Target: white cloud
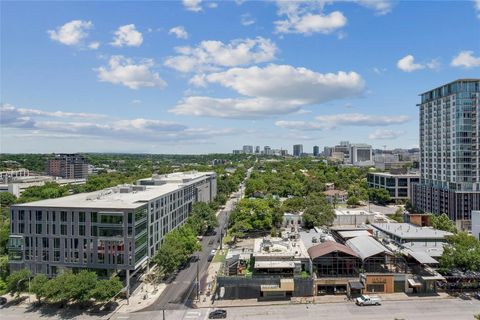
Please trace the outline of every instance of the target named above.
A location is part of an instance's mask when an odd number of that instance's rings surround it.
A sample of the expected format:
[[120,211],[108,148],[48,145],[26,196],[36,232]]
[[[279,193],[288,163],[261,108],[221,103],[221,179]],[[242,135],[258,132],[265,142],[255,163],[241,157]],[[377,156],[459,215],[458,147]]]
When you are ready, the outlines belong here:
[[[98,121],[73,121],[68,118],[75,118],[79,115],[86,115],[81,113],[72,113],[59,111],[54,113],[37,109],[19,109],[11,105],[0,105],[0,110],[2,115],[0,122],[4,128],[22,129],[22,132],[26,133],[30,132],[36,135],[48,135],[52,137],[67,137],[103,138],[120,141],[128,140],[137,141],[197,141],[203,139],[211,138],[220,135],[226,135],[233,134],[235,131],[231,129],[213,129],[206,127],[191,128],[178,123],[154,119],[146,119],[142,118],[130,119],[111,119],[113,118],[102,114]],[[62,115],[60,118],[58,114]]]
[[141,33],[137,31],[134,24],[130,24],[128,25],[121,26],[114,32],[115,36],[111,45],[117,47],[130,46],[139,47],[143,42],[143,37]]
[[143,102],[139,99],[135,99],[130,102],[133,104],[140,104]]
[[213,73],[206,76],[205,80],[210,83],[216,83],[228,88],[232,89],[243,95],[253,97],[262,97],[293,102],[297,104],[314,104],[361,94],[364,88],[364,81],[360,75],[354,72],[343,72],[322,74],[305,68],[298,68],[288,65],[281,65],[271,64],[262,68],[257,66],[246,68],[233,68],[223,72]]
[[88,35],[88,30],[93,29],[93,23],[90,21],[77,20],[73,20],[54,30],[49,30],[47,31],[51,39],[59,42],[66,45],[71,46],[81,45],[83,41]]
[[276,114],[286,114],[300,110],[300,106],[285,101],[281,101],[265,98],[217,98],[201,96],[191,96],[185,98],[169,111],[178,115],[183,115],[209,117],[243,119],[252,119],[266,117]]
[[379,15],[384,15],[392,11],[393,5],[393,1],[389,0],[356,0],[357,3],[361,5],[370,9],[372,9]]
[[182,2],[185,8],[186,9],[190,11],[197,12],[202,11],[202,7],[201,6],[202,0],[182,0]]
[[286,20],[279,20],[274,22],[278,33],[298,33],[308,35],[315,33],[329,34],[340,28],[344,27],[347,23],[347,18],[339,11],[334,11],[327,14],[323,13],[324,1],[277,1],[278,11],[278,16],[286,16]]
[[236,39],[227,44],[220,41],[203,41],[196,47],[176,47],[175,49],[179,55],[166,58],[164,65],[181,72],[196,72],[217,70],[221,67],[231,67],[271,61],[274,59],[278,49],[272,41],[258,36],[256,39]]
[[480,0],[474,0],[474,7],[477,14],[477,17],[480,18]]
[[145,87],[150,87],[163,88],[166,86],[166,82],[162,79],[158,73],[152,71],[151,69],[154,65],[154,61],[150,59],[145,59],[136,63],[131,59],[120,56],[113,56],[110,58],[108,67],[103,66],[96,69],[100,81],[123,85],[131,89],[137,89]]
[[354,72],[344,72],[321,74],[305,68],[297,68],[287,65],[276,65],[272,64],[265,67],[233,68],[223,72],[213,73],[206,75],[196,75],[189,82],[198,86],[205,86],[211,83],[218,84],[224,87],[232,89],[243,97],[225,99],[201,96],[195,96],[189,97],[180,102],[169,111],[174,113],[185,115],[218,117],[225,118],[244,118],[249,119],[296,112],[300,110],[302,106],[321,103],[333,100],[361,95],[364,89],[364,81],[360,75]]
[[92,42],[90,43],[89,43],[88,47],[93,50],[97,50],[100,46],[100,42]]
[[314,121],[288,121],[280,120],[275,123],[276,126],[288,129],[299,130],[318,130],[331,129],[346,126],[383,126],[407,123],[410,119],[410,117],[405,115],[393,116],[375,115],[371,115],[355,113],[349,113],[347,114],[339,114],[319,116],[315,117]]
[[169,34],[174,34],[177,38],[182,39],[186,39],[188,38],[188,34],[187,32],[183,26],[178,26],[174,27],[169,30]]
[[212,8],[217,8],[218,6],[218,4],[214,2],[209,2],[207,5],[208,7],[214,9]]
[[462,51],[456,56],[455,56],[451,62],[451,65],[455,67],[462,67],[469,68],[476,67],[480,66],[480,57],[475,57],[473,51]]
[[406,55],[406,56],[397,61],[397,68],[405,72],[411,72],[427,68],[430,69],[438,69],[439,65],[439,64],[438,60],[434,59],[429,62],[423,63],[416,63],[413,55]]
[[253,18],[249,13],[246,13],[241,15],[241,24],[244,26],[249,26],[253,24],[255,24],[256,21]]
[[402,131],[398,131],[383,129],[380,128],[369,134],[368,138],[374,140],[382,140],[395,139],[404,134],[406,132]]

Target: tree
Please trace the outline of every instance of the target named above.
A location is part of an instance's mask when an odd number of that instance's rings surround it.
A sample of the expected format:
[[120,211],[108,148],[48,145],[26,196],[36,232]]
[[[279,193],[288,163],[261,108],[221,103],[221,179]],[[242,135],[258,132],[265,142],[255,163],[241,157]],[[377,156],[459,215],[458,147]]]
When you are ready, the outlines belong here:
[[385,189],[380,189],[370,188],[368,191],[370,201],[372,201],[376,203],[384,205],[385,204],[390,201],[390,193]]
[[403,207],[399,207],[394,214],[389,217],[391,219],[399,223],[403,223],[404,221]]
[[111,299],[116,295],[122,290],[123,286],[122,282],[120,281],[118,277],[113,277],[109,279],[97,281],[95,287],[89,292],[89,296],[99,302],[105,302]]
[[36,295],[38,302],[40,302],[42,298],[45,298],[46,294],[46,284],[49,280],[47,276],[43,274],[38,274],[31,280],[30,292]]
[[431,221],[432,227],[436,228],[437,229],[454,233],[458,231],[457,230],[454,222],[444,213],[440,215],[432,215]]
[[157,252],[153,259],[154,262],[167,273],[171,273],[176,270],[177,270],[180,265],[188,260],[189,256],[196,251],[202,249],[193,230],[188,225],[184,225],[167,234],[165,237],[161,247]]
[[334,219],[335,219],[335,215],[334,211],[332,207],[328,205],[315,205],[307,208],[304,212],[303,217],[303,221],[304,225],[308,228],[312,228],[316,226],[328,226],[332,224]]
[[463,232],[455,234],[447,239],[448,244],[444,246],[444,250],[440,260],[440,266],[445,271],[455,269],[460,269],[464,271],[476,271],[480,270],[480,241],[467,233]]
[[12,194],[8,192],[1,192],[0,195],[0,206],[5,207],[7,207],[15,203],[16,201],[16,197]]
[[87,271],[88,270],[83,270],[76,274],[73,274],[72,281],[69,282],[66,288],[68,295],[68,300],[81,303],[87,302],[90,298],[90,293],[95,287],[97,283],[97,276],[95,272]]
[[32,275],[30,270],[26,269],[22,269],[14,272],[7,277],[7,290],[6,290],[11,296],[16,295],[17,299],[22,292],[28,292],[28,282]]
[[[357,197],[355,196],[349,196],[347,200],[347,205],[350,206],[355,206],[359,205],[359,201]],[[336,197],[335,198],[336,200]]]
[[207,230],[211,230],[218,226],[218,221],[215,212],[207,203],[203,202],[198,202],[193,205],[192,211],[188,220],[187,225],[191,227],[197,235],[204,234]]

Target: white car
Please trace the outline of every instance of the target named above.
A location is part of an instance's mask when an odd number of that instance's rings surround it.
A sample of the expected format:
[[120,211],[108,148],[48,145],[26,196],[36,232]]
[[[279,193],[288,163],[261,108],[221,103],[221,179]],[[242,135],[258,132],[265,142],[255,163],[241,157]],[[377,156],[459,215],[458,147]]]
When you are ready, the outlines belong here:
[[375,305],[381,305],[381,299],[378,297],[376,296],[362,295],[360,297],[356,298],[355,303],[360,306]]

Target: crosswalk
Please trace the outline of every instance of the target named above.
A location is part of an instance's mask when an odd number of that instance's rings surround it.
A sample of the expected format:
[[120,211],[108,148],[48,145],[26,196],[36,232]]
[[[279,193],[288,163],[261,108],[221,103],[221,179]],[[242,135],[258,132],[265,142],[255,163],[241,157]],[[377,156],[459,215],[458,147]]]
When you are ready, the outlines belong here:
[[185,320],[204,320],[208,318],[208,315],[210,311],[210,309],[202,309],[198,310],[190,310],[186,312],[183,318]]

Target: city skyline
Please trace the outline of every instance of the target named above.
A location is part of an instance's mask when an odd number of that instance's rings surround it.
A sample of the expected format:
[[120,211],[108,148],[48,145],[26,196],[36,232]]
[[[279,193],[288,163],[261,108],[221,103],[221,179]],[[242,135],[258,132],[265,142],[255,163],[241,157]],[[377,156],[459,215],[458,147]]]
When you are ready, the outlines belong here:
[[[301,144],[310,152],[313,146],[331,146],[343,140],[371,144],[373,148],[418,148],[418,106],[421,93],[461,78],[477,78],[480,64],[480,5],[478,1],[447,2],[335,1],[306,3],[268,2],[217,2],[185,1],[162,3],[117,3],[114,7],[107,3],[2,3],[2,99],[1,114],[2,152],[53,152],[226,153],[245,144],[274,146],[292,151],[293,144]],[[428,16],[450,20],[450,24],[432,25]]]

